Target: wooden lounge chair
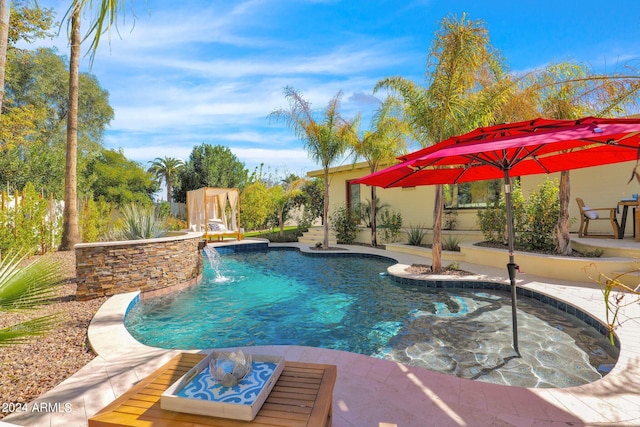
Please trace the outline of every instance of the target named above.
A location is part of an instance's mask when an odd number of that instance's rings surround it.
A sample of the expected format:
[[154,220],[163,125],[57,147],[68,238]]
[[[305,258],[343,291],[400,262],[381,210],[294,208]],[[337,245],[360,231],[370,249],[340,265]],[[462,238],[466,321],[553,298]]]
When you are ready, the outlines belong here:
[[[619,234],[619,226],[617,218],[616,208],[592,208],[586,206],[581,198],[576,198],[577,203],[581,212],[580,219],[579,237],[593,237],[618,238]],[[613,235],[603,234],[590,234],[588,231],[589,222],[593,220],[606,220],[610,221],[613,231]],[[600,214],[601,211],[604,214]]]

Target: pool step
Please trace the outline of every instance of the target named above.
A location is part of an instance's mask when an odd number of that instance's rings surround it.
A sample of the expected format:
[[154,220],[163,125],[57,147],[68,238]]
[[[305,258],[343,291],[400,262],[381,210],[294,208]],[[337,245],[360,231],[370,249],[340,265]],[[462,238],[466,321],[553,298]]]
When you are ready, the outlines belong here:
[[[324,236],[324,231],[323,227],[312,227],[300,237],[298,239],[299,243],[304,243],[314,245],[318,242],[322,243]],[[329,245],[331,246],[337,244],[337,239],[334,231],[329,229]]]

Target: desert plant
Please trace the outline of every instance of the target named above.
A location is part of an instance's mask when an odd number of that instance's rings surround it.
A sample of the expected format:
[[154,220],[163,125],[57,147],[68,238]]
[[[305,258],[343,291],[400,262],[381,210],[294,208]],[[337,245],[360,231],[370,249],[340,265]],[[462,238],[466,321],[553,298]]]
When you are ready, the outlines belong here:
[[[38,258],[30,263],[25,260],[30,251],[23,250],[8,252],[0,262],[0,312],[31,310],[50,301],[55,294],[56,286],[61,283],[60,268],[58,264],[45,258]],[[0,347],[28,342],[33,337],[45,334],[57,321],[57,314],[45,315],[0,329]]]
[[353,209],[349,209],[344,205],[339,205],[334,211],[330,218],[332,228],[336,233],[338,243],[349,244],[354,242],[357,234],[357,227],[360,221],[359,213]]
[[459,244],[461,240],[458,238],[454,236],[448,235],[443,238],[443,241],[442,246],[443,250],[452,251],[460,251],[460,249]]
[[419,225],[410,225],[408,230],[406,231],[408,244],[414,246],[418,246],[422,245],[423,240],[427,233],[425,229],[424,229],[422,225],[418,224]]
[[142,206],[133,204],[129,204],[122,207],[120,211],[120,217],[116,222],[111,232],[111,240],[132,240],[156,238],[165,235],[167,231],[166,221],[164,217],[157,215],[154,206]]
[[397,241],[399,236],[402,225],[402,217],[401,213],[396,211],[392,212],[388,209],[384,209],[381,213],[380,223],[381,222],[380,228],[382,235],[382,241],[386,243],[392,243]]

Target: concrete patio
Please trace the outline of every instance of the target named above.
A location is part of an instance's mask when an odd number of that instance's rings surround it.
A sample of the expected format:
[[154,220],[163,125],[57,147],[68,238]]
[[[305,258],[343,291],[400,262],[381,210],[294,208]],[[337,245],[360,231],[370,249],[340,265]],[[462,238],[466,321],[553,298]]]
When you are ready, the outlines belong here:
[[[591,384],[563,389],[533,389],[497,385],[468,380],[347,352],[299,346],[274,346],[252,347],[251,353],[282,355],[287,360],[336,364],[339,370],[333,398],[333,426],[339,427],[378,426],[580,426],[640,426],[640,303],[625,308],[621,319],[624,323],[616,331],[621,343],[620,358],[610,374]],[[124,314],[135,294],[116,295],[106,302],[95,317],[89,329],[89,339],[98,356],[77,373],[31,404],[27,411],[9,416],[0,425],[49,426],[87,426],[87,419],[173,357],[178,351],[153,348],[140,344],[129,335],[122,323]],[[599,319],[604,319],[604,306],[601,292],[596,283],[586,282],[552,281],[528,274],[518,276],[518,286],[544,293],[577,306]],[[409,254],[395,253],[358,246],[344,246],[351,252],[368,252],[395,258],[401,264],[425,263],[425,258]],[[462,263],[459,267],[490,279],[506,281],[506,270]],[[626,239],[610,243],[633,245],[636,249],[640,244]],[[308,245],[299,245],[301,250],[308,250]]]

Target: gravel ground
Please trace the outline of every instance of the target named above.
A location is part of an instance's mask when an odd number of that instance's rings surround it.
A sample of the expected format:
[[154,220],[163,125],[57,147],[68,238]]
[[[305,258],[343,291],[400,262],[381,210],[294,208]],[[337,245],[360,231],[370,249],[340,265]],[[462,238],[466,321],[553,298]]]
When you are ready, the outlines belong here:
[[[60,323],[47,335],[26,344],[0,348],[0,404],[29,402],[51,389],[73,374],[95,357],[87,342],[87,328],[93,316],[107,298],[100,298],[88,301],[75,301],[75,252],[69,251],[52,253],[43,256],[57,260],[61,265],[64,283],[60,286],[57,299],[52,303],[30,313],[0,313],[0,327],[6,327],[21,321],[51,313],[60,313]],[[0,407],[0,419],[9,414],[1,412]]]

